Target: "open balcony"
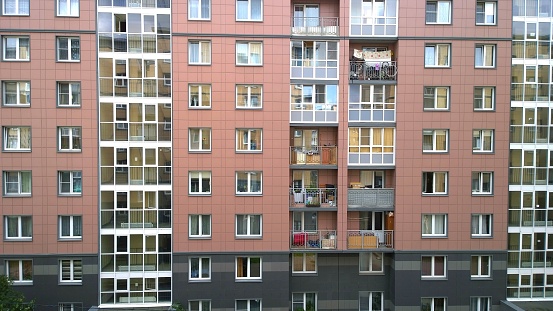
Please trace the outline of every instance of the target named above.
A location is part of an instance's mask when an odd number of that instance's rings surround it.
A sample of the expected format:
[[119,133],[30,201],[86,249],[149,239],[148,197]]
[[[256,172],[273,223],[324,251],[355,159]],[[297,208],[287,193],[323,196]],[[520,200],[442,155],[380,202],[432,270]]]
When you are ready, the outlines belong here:
[[336,230],[317,230],[313,231],[291,231],[290,236],[290,248],[293,249],[311,249],[309,250],[318,249],[336,249]]
[[[349,188],[348,191],[348,209],[363,208],[394,209],[394,200],[395,192],[393,188],[379,188],[375,189],[367,188]],[[361,185],[354,184],[353,187],[361,187]]]
[[370,249],[389,248],[393,248],[393,230],[347,230],[347,249]]
[[355,60],[350,62],[350,80],[366,80],[364,81],[373,80],[382,80],[395,81],[397,78],[397,61],[362,61]]
[[308,147],[290,147],[290,165],[337,165],[337,146],[310,146]]
[[339,36],[338,17],[293,17],[293,24],[291,32],[295,36]]
[[290,198],[289,207],[299,208],[306,207],[334,208],[338,205],[336,203],[337,197],[337,188],[305,188],[301,189],[295,188],[290,188]]

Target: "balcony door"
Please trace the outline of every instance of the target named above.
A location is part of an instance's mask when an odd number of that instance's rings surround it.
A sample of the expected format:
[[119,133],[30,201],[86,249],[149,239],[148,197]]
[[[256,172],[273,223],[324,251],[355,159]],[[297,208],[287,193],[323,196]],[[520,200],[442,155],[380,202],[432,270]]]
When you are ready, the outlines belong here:
[[384,186],[384,171],[360,171],[360,181],[362,185],[366,188],[383,188]]
[[293,146],[296,147],[302,147],[308,149],[315,149],[319,145],[318,140],[318,130],[296,129],[294,131]]
[[293,222],[294,226],[293,230],[297,232],[310,231],[316,231],[317,229],[317,212],[293,212]]
[[300,4],[294,6],[294,27],[306,27],[319,26],[319,6],[315,4]]
[[384,212],[359,212],[359,229],[362,230],[383,230],[384,228]]
[[318,170],[294,170],[292,174],[293,174],[293,189],[318,188],[319,187],[318,178]]

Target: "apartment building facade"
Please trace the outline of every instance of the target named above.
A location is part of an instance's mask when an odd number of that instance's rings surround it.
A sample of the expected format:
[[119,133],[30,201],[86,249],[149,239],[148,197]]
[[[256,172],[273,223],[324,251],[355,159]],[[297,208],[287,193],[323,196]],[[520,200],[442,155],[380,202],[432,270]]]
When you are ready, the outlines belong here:
[[[512,19],[530,29],[534,17],[513,16],[512,1],[478,1],[322,0],[318,1],[208,0],[60,0],[36,4],[29,0],[3,0],[0,27],[2,50],[0,125],[3,133],[1,206],[3,221],[0,267],[29,298],[35,298],[39,307],[66,310],[101,308],[167,308],[179,302],[189,310],[442,310],[449,308],[495,310],[505,298],[524,298],[526,282],[514,287],[514,275],[547,269],[545,248],[540,254],[511,248],[515,233],[523,240],[518,245],[543,245],[544,232],[527,233],[542,223],[513,225],[515,191],[522,203],[535,184],[512,184],[514,151],[529,149],[513,140],[513,126],[525,131],[529,123],[513,124],[513,112],[527,103],[514,101],[509,82]],[[542,258],[543,265],[513,267],[515,258]],[[528,78],[516,86],[527,91],[536,83]],[[520,55],[511,64],[534,64]],[[518,38],[520,47],[533,38]],[[540,66],[550,62],[540,56]]]

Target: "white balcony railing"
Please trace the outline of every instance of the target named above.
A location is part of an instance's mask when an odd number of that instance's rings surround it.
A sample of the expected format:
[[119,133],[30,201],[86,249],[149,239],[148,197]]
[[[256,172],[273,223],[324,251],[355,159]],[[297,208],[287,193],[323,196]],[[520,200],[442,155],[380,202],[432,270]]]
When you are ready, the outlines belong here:
[[338,18],[336,17],[293,17],[292,35],[317,36],[339,36]]

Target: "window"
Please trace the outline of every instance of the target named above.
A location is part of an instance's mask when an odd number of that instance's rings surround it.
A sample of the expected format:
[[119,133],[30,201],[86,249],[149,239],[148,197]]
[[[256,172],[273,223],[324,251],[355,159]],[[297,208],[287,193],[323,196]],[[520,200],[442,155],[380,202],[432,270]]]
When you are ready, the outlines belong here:
[[57,16],[65,16],[78,17],[79,15],[79,0],[57,0]]
[[211,272],[211,261],[209,257],[191,257],[189,260],[189,281],[209,281],[211,278],[210,270]]
[[188,18],[191,20],[209,20],[211,17],[210,12],[211,14],[211,0],[189,0],[188,3]]
[[447,269],[446,266],[446,261],[447,261],[445,256],[422,256],[421,261],[421,278],[445,278]]
[[236,21],[262,21],[263,15],[263,0],[237,0],[236,5]]
[[469,311],[490,311],[492,310],[491,305],[491,297],[471,297],[470,300],[470,304]]
[[317,253],[292,253],[292,273],[317,273]]
[[262,277],[261,273],[262,269],[262,262],[261,257],[236,257],[236,280],[251,279],[261,279]]
[[471,217],[471,237],[490,237],[492,234],[492,214],[473,214]]
[[236,42],[236,65],[262,65],[262,42]]
[[257,108],[262,108],[262,85],[236,85],[236,108],[244,108],[248,109]]
[[262,215],[236,215],[236,237],[262,237]]
[[317,294],[315,293],[292,293],[292,309],[290,310],[308,310],[313,311],[317,310]]
[[211,172],[207,171],[193,171],[189,173],[189,194],[211,194]]
[[496,46],[494,45],[476,45],[475,52],[475,67],[486,67],[491,68],[495,67],[495,52]]
[[383,311],[383,292],[376,292],[360,291],[359,294],[359,311]]
[[494,130],[473,130],[473,153],[486,152],[493,152],[493,138]]
[[449,110],[449,87],[424,87],[423,110]]
[[449,130],[423,130],[423,152],[448,152],[448,136]]
[[3,136],[4,142],[4,151],[31,151],[31,127],[3,127],[4,138]]
[[493,190],[493,172],[472,172],[472,195],[479,194],[492,194]]
[[3,60],[8,61],[26,61],[30,59],[30,41],[29,37],[23,37],[3,36]]
[[481,110],[495,110],[495,87],[491,87],[474,87],[474,111]]
[[59,239],[82,239],[82,216],[71,216],[59,216]]
[[318,84],[314,85],[308,84],[291,84],[291,110],[299,110],[336,111],[337,107],[338,85],[330,85]]
[[83,274],[82,267],[82,261],[80,260],[69,259],[59,260],[60,274],[59,272],[60,278],[59,282],[64,283],[81,283]]
[[77,37],[57,37],[57,53],[58,61],[80,61],[80,39]]
[[491,276],[491,256],[482,255],[479,255],[475,256],[471,256],[471,263],[470,268],[471,274],[471,278],[490,278]]
[[58,306],[58,311],[79,311],[83,310],[83,308],[82,303],[67,303],[63,302],[65,303],[59,303]]
[[31,101],[30,92],[30,81],[3,81],[2,84],[2,105],[7,106],[25,107],[30,106]]
[[236,152],[253,151],[262,151],[262,129],[236,129]]
[[425,67],[450,67],[450,44],[430,44],[425,46]]
[[445,237],[447,233],[447,214],[422,214],[422,237]]
[[236,194],[262,194],[262,172],[256,171],[251,171],[249,172],[236,172]]
[[58,82],[58,98],[57,100],[58,106],[69,107],[76,107],[81,106],[81,86],[79,82]]
[[5,224],[5,236],[6,240],[31,240],[32,238],[33,225],[32,222],[32,216],[4,216]]
[[422,183],[422,194],[425,195],[431,194],[434,195],[447,195],[447,182],[448,172],[423,172]]
[[3,8],[2,14],[5,15],[29,15],[29,4],[30,0],[3,0],[2,6]]
[[188,310],[193,311],[211,311],[211,301],[209,300],[190,300],[189,302],[189,306]]
[[365,273],[376,272],[383,273],[383,253],[373,252],[368,253],[359,253],[359,269],[360,273]]
[[444,1],[426,1],[426,24],[451,24],[451,1],[448,0]]
[[476,25],[496,25],[496,10],[497,2],[493,1],[477,1],[476,6]]
[[235,301],[236,305],[235,307],[235,311],[258,311],[262,310],[262,300],[260,299],[251,299],[247,300],[237,300]]
[[194,238],[207,238],[211,237],[211,215],[205,215],[193,214],[189,216],[189,237]]
[[196,85],[194,84],[189,86],[189,107],[194,108],[211,108],[211,85]]
[[207,65],[211,64],[211,41],[189,41],[189,64],[194,65]]
[[211,151],[211,128],[189,128],[189,151]]
[[5,262],[6,270],[6,275],[12,280],[14,285],[32,284],[33,278],[33,265],[32,260],[8,260]]
[[59,179],[59,195],[80,195],[82,192],[82,171],[58,171]]
[[81,151],[82,142],[81,135],[81,127],[58,127],[59,137],[59,151]]
[[32,179],[32,175],[30,171],[4,171],[3,178],[4,176],[4,195],[8,196],[12,196],[31,195]]
[[421,298],[421,311],[446,311],[447,309],[447,299],[445,298]]

